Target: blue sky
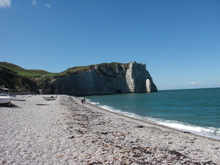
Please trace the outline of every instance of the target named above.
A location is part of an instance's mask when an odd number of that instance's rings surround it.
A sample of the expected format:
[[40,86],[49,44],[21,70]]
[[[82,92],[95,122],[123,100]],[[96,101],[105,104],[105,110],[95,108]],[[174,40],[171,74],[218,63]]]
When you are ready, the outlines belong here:
[[108,0],[0,0],[0,61],[10,62],[20,66],[26,69],[41,69],[53,72],[60,72],[65,70],[70,67],[113,62],[127,63],[133,61],[146,64],[146,68],[150,73],[159,89],[176,89],[187,88],[220,87],[220,0]]

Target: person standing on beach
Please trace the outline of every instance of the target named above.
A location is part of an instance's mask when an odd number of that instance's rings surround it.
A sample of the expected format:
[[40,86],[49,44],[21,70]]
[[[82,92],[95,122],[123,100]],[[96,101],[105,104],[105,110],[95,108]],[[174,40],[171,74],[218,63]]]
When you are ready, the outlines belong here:
[[81,103],[84,104],[85,104],[86,101],[84,97],[82,100],[81,98]]

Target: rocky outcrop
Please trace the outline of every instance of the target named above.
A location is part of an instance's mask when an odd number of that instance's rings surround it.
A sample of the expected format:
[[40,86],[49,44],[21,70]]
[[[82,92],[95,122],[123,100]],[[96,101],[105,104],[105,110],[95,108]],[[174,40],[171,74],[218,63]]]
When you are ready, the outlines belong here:
[[103,94],[126,93],[154,92],[156,92],[157,88],[152,79],[149,73],[146,69],[146,65],[134,62],[132,62],[127,64],[115,63],[95,65],[91,67],[91,65],[87,71],[80,73],[68,73],[68,75],[60,76],[55,79],[51,85],[51,93],[63,94],[76,95],[88,95]]

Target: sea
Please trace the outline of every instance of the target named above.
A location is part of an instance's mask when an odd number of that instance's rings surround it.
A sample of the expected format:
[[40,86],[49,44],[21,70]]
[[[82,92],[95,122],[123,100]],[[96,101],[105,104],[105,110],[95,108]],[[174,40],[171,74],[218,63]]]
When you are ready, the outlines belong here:
[[190,132],[195,134],[220,140],[220,88],[209,88],[205,89],[193,89],[171,90],[163,90],[153,93],[144,93],[122,94],[107,95],[89,96],[86,97],[87,101],[88,101],[95,105],[105,109],[111,111],[131,117],[136,118],[161,125],[173,128],[178,130]]

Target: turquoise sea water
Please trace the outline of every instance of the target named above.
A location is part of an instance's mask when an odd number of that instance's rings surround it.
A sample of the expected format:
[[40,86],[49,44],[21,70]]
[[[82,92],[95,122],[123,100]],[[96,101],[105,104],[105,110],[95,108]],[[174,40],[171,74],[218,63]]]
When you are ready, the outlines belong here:
[[86,97],[89,101],[96,105],[109,110],[129,116],[152,122],[181,130],[190,132],[201,135],[218,139],[220,139],[220,88],[210,88],[208,89],[201,89],[179,90],[166,90],[153,93],[129,94],[108,95],[94,96],[90,96]]

